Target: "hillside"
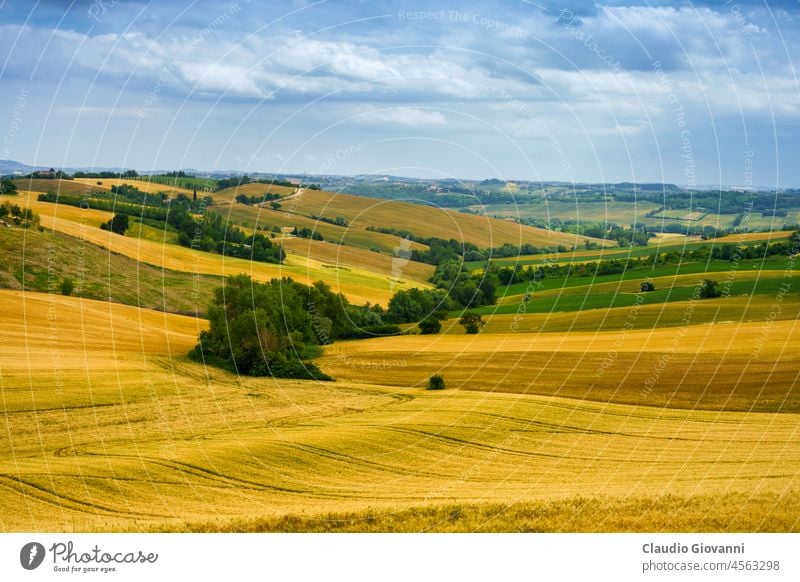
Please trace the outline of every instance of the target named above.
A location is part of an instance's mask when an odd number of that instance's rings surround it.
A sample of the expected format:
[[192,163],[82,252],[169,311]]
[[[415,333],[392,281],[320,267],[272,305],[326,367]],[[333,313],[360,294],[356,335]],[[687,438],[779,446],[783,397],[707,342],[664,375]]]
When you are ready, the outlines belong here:
[[[513,222],[482,217],[456,212],[451,210],[396,201],[380,200],[322,191],[306,190],[291,201],[291,206],[296,213],[308,216],[319,216],[334,219],[338,216],[346,217],[352,228],[380,227],[410,232],[419,237],[450,239],[472,243],[482,248],[493,248],[508,243],[518,246],[524,242],[541,247],[554,247],[560,245],[568,247],[581,246],[586,238],[517,224]],[[607,245],[606,241],[589,239],[601,245]]]
[[204,314],[213,295],[213,289],[222,283],[222,278],[167,270],[139,262],[129,257],[104,250],[99,246],[59,232],[47,231],[43,233],[0,227],[0,287],[32,291],[60,293],[59,286],[66,277],[76,284],[75,295],[83,298],[101,300],[176,313]]
[[85,209],[37,201],[35,193],[20,192],[16,199],[18,203],[26,205],[40,215],[42,226],[67,234],[143,263],[175,271],[216,276],[246,273],[258,280],[266,281],[274,278],[291,277],[300,282],[308,284],[318,280],[324,281],[337,291],[344,293],[354,303],[362,304],[366,302],[386,304],[395,290],[413,287],[427,287],[426,282],[412,281],[403,275],[394,282],[389,281],[386,277],[367,268],[355,266],[351,267],[300,256],[289,256],[283,265],[256,262],[199,251],[176,245],[119,235],[99,229],[99,225],[112,217],[112,213],[98,210]]
[[[605,404],[567,398],[453,390],[442,393],[341,380],[333,383],[244,378],[188,362],[182,355],[192,346],[203,323],[195,319],[99,302],[39,294],[0,291],[0,314],[8,341],[0,344],[7,440],[0,442],[0,520],[4,531],[178,531],[318,529],[330,517],[349,515],[349,530],[463,531],[484,515],[494,515],[489,531],[571,531],[668,530],[687,524],[704,531],[730,527],[751,531],[796,531],[798,440],[800,416],[793,414],[725,413]],[[410,356],[409,370],[416,370],[417,346],[398,344]],[[457,348],[467,357],[489,347],[482,337],[479,346]],[[578,337],[568,344],[579,351],[584,338]],[[359,368],[374,382],[376,369]],[[349,348],[352,370],[361,366]],[[429,357],[450,356],[436,348]],[[395,368],[384,379],[395,381]],[[676,505],[681,516],[669,515]]]

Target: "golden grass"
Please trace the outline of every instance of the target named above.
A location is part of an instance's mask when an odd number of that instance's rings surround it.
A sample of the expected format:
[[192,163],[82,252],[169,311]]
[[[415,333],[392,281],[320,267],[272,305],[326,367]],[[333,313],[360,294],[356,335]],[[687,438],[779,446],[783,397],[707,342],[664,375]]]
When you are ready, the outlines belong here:
[[720,495],[600,497],[584,495],[571,498],[531,503],[489,504],[460,504],[416,507],[397,511],[375,510],[317,515],[291,515],[274,518],[250,518],[200,523],[193,522],[165,528],[174,532],[290,532],[407,533],[431,532],[448,533],[504,533],[638,532],[649,531],[682,533],[689,532],[800,532],[800,492],[790,490],[785,492],[762,494],[724,493]]
[[22,191],[31,191],[39,193],[51,192],[74,196],[81,196],[91,192],[106,191],[110,191],[110,184],[103,183],[101,186],[96,183],[103,180],[83,180],[28,179],[24,178],[15,180],[18,189]]
[[[339,215],[349,219],[351,228],[365,229],[370,226],[406,230],[420,237],[434,237],[469,242],[483,248],[498,247],[505,243],[517,245],[528,243],[543,247],[563,245],[569,247],[582,244],[588,237],[579,236],[526,226],[507,221],[461,213],[450,210],[403,202],[384,200],[320,191],[305,190],[301,196],[297,196],[288,206],[293,206],[296,212],[309,216],[314,215],[334,219]],[[611,243],[597,239],[590,239],[605,247]]]
[[[0,527],[4,531],[301,530],[332,515],[364,520],[361,530],[612,531],[672,531],[685,523],[703,530],[796,530],[796,492],[800,479],[800,416],[793,414],[725,413],[605,404],[552,397],[450,390],[435,392],[338,381],[330,383],[241,378],[183,359],[203,321],[94,301],[0,291],[0,309],[5,341],[0,344],[0,385],[6,437],[0,443]],[[390,381],[397,369],[371,370]]]
[[[192,196],[193,190],[177,187],[172,185],[168,185],[150,182],[145,179],[139,179],[135,180],[129,179],[84,178],[75,178],[73,181],[79,184],[96,185],[98,181],[102,183],[102,188],[110,190],[111,186],[129,185],[134,187],[143,192],[154,194],[163,192],[172,195],[180,193]],[[198,192],[198,196],[201,196],[201,192]]]
[[306,284],[319,280],[326,281],[335,291],[344,293],[351,301],[360,304],[366,302],[387,304],[390,297],[396,290],[426,285],[402,277],[393,283],[382,275],[360,267],[345,267],[300,256],[289,256],[283,265],[257,262],[198,251],[175,245],[163,244],[150,240],[117,235],[97,228],[101,223],[110,219],[112,213],[36,201],[36,193],[20,193],[20,203],[26,205],[41,215],[42,227],[65,233],[144,263],[176,271],[221,276],[245,273],[258,280],[264,281],[276,278],[289,277]]
[[398,249],[417,250],[426,250],[427,246],[411,241],[402,244],[399,236],[370,231],[359,228],[343,227],[310,218],[304,215],[274,210],[262,207],[256,207],[239,204],[223,205],[212,207],[212,211],[216,212],[231,222],[253,228],[259,227],[269,229],[273,227],[286,228],[308,228],[319,233],[328,241],[394,255]]
[[299,256],[306,256],[323,263],[340,265],[361,267],[375,273],[379,273],[396,281],[402,279],[411,280],[427,285],[427,281],[433,276],[435,270],[434,266],[404,259],[347,245],[339,245],[332,242],[293,237],[289,236],[283,239],[283,246],[287,253]]
[[234,199],[240,194],[244,194],[248,196],[263,196],[268,193],[273,194],[278,194],[284,197],[294,195],[298,190],[294,188],[283,186],[267,184],[250,183],[221,190],[210,194],[214,200],[215,204],[224,203],[233,203]]
[[[714,410],[800,411],[800,362],[792,348],[800,342],[800,326],[796,320],[784,321],[698,325],[682,328],[598,332],[538,333],[507,332],[472,335],[407,336],[338,343],[327,348],[319,364],[326,373],[344,381],[386,383],[398,386],[423,387],[434,373],[442,374],[449,387],[469,390],[547,395],[635,405]],[[447,322],[451,328],[457,326],[456,320]],[[377,376],[375,370],[387,370]]]

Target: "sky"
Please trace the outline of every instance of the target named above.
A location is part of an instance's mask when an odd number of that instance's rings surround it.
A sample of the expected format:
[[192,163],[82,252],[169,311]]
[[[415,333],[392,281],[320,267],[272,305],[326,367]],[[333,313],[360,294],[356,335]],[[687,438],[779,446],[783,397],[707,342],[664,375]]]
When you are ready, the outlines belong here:
[[740,0],[710,2],[615,0],[603,3],[506,0],[501,2],[319,1],[38,1],[0,0],[0,126],[2,158],[55,167],[124,167],[142,170],[187,168],[279,173],[380,174],[420,177],[585,182],[668,182],[683,186],[800,187],[800,82],[800,2]]

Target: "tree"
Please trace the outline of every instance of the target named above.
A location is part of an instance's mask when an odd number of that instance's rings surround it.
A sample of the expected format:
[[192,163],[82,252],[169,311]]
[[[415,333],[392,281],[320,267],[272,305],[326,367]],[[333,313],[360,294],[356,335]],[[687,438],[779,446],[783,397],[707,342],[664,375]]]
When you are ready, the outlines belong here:
[[270,205],[273,210],[278,210],[280,207],[281,209],[281,204],[277,202],[273,201],[270,204]]
[[641,292],[651,292],[656,290],[656,288],[653,282],[648,280],[649,281],[645,281],[640,284],[640,288]]
[[701,285],[699,294],[700,298],[704,299],[720,297],[722,292],[718,288],[718,282],[710,279],[705,279]]
[[248,275],[237,275],[226,278],[224,287],[215,289],[213,299],[208,308],[209,329],[200,333],[199,342],[188,356],[193,360],[217,366],[244,375],[323,380],[332,380],[310,360],[320,354],[320,347],[340,338],[357,338],[399,332],[397,328],[384,325],[379,312],[369,306],[352,306],[343,295],[333,292],[326,283],[319,281],[310,286],[296,282],[289,278],[273,279],[266,283],[255,282]]
[[432,316],[438,319],[444,319],[444,313],[451,307],[445,292],[436,290],[413,288],[396,292],[389,301],[386,317],[388,321],[399,323],[406,323],[417,322]]
[[441,330],[442,326],[441,322],[438,318],[432,315],[417,323],[421,333],[421,334],[425,335],[430,334],[436,334]]
[[428,382],[427,389],[430,390],[441,390],[445,388],[445,382],[442,376],[438,374],[434,374],[434,375],[430,377]]
[[60,285],[60,290],[63,295],[67,296],[71,295],[74,289],[74,284],[72,280],[68,278],[64,278]]
[[196,202],[197,200],[197,190],[195,187],[193,190],[193,201]]
[[115,214],[113,218],[109,221],[100,225],[101,229],[110,231],[123,236],[129,228],[129,217],[125,214]]
[[0,194],[16,194],[17,188],[16,184],[11,180],[7,178],[3,178],[0,182]]
[[470,334],[477,334],[485,324],[480,314],[470,312],[466,312],[460,317],[459,324],[465,326],[465,333]]

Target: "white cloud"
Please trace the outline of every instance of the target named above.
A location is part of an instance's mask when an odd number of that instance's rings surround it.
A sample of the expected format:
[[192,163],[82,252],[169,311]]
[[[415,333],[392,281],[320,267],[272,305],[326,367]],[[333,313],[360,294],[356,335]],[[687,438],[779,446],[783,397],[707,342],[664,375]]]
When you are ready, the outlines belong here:
[[368,110],[355,116],[354,121],[364,124],[388,124],[419,127],[435,125],[437,126],[446,125],[447,121],[443,114],[438,111],[430,111],[417,108],[403,107],[396,108]]

